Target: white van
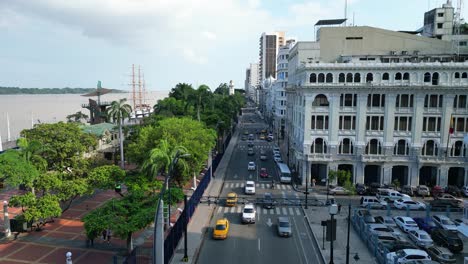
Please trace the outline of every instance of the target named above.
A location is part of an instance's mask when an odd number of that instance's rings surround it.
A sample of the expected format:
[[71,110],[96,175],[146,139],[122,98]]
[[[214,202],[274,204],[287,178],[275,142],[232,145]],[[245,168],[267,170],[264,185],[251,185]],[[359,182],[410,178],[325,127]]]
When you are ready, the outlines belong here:
[[383,189],[378,189],[378,193],[376,195],[377,198],[382,201],[393,201],[401,199],[406,200],[411,198],[409,195],[403,194],[397,191],[389,189],[385,189],[381,188]]
[[362,198],[361,196],[360,206],[366,208],[370,207],[371,208],[385,209],[387,206],[387,202],[383,201],[381,201],[375,197],[369,196],[363,196]]

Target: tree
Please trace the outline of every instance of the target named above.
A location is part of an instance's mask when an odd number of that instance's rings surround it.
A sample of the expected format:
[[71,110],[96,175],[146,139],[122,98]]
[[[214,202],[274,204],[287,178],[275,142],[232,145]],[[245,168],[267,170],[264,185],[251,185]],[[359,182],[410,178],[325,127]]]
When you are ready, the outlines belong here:
[[61,216],[61,211],[57,197],[53,195],[49,194],[45,194],[44,196],[38,197],[31,193],[28,193],[23,195],[15,195],[11,197],[9,202],[11,206],[18,207],[22,208],[23,215],[24,220],[29,223],[38,222],[37,228],[39,231],[44,224],[45,226],[45,219]]
[[171,91],[169,94],[169,97],[172,97],[178,100],[180,100],[184,102],[184,111],[187,112],[187,110],[190,104],[190,98],[192,97],[195,90],[193,89],[192,85],[184,83],[178,83]]
[[129,118],[132,111],[132,109],[130,105],[126,103],[126,99],[121,99],[118,101],[113,101],[107,110],[108,115],[113,121],[118,123],[119,129],[119,139],[120,147],[121,167],[124,168],[125,166],[124,161],[124,155],[122,131],[122,125],[125,118]]
[[67,118],[67,122],[72,123],[72,122],[77,123],[84,123],[81,121],[86,121],[89,117],[89,116],[85,114],[80,111],[79,111],[74,114],[69,115],[65,118]]
[[13,150],[7,150],[4,154],[0,155],[0,179],[2,179],[9,185],[15,187],[22,185],[32,188],[34,181],[38,178],[40,174],[38,170],[30,163],[23,159],[19,151]]
[[179,100],[173,97],[167,97],[162,100],[158,100],[157,104],[154,107],[154,112],[156,115],[168,117],[172,117],[177,116],[179,117],[184,115],[185,113],[185,102],[181,100]]
[[221,83],[216,89],[214,92],[216,94],[218,94],[224,96],[228,96],[229,94],[229,87],[227,83]]
[[200,111],[203,106],[203,108],[208,104],[207,100],[209,100],[211,93],[211,92],[210,88],[206,85],[202,85],[193,93],[192,98],[192,104],[196,107],[197,111],[197,119],[200,123],[201,120],[200,115]]

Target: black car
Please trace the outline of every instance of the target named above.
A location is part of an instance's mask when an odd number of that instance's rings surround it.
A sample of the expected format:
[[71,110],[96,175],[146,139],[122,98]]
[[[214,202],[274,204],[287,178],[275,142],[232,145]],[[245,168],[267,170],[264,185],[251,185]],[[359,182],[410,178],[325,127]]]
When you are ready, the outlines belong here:
[[365,195],[367,191],[367,189],[365,185],[364,184],[356,183],[355,190],[356,188],[356,193],[360,195]]
[[459,252],[463,250],[463,241],[459,238],[457,234],[453,232],[448,230],[438,229],[433,229],[430,235],[433,241],[437,244],[447,248],[451,251],[455,253]]
[[429,203],[432,208],[444,208],[444,209],[448,206],[455,209],[463,208],[463,204],[461,201],[453,199],[433,199],[435,200],[431,200]]
[[457,262],[453,254],[446,248],[433,246],[426,249],[427,253],[431,256],[431,259],[439,262],[440,263],[445,263],[443,264],[450,263],[455,263]]
[[376,222],[375,218],[371,215],[370,211],[366,209],[360,209],[356,211],[358,212],[357,213],[358,217],[363,218],[363,221],[366,223],[376,223]]
[[272,195],[271,193],[266,193],[264,194],[263,203],[263,207],[267,209],[271,209],[275,208],[276,201],[273,200]]
[[445,193],[451,194],[452,195],[456,197],[460,197],[462,196],[462,192],[457,186],[453,185],[448,185],[445,189]]
[[383,187],[382,186],[382,185],[378,183],[371,183],[368,189],[368,192],[366,192],[370,195],[376,195],[378,193],[378,189]]

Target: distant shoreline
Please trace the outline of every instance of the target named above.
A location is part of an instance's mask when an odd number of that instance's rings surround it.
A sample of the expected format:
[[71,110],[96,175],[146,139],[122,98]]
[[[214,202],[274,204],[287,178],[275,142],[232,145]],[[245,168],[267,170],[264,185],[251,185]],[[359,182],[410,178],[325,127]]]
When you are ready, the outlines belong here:
[[[29,88],[9,87],[0,87],[0,95],[9,95],[32,94],[83,94],[92,92],[97,90],[95,88],[67,88],[69,87],[63,88]],[[113,89],[111,93],[125,93],[128,91]]]

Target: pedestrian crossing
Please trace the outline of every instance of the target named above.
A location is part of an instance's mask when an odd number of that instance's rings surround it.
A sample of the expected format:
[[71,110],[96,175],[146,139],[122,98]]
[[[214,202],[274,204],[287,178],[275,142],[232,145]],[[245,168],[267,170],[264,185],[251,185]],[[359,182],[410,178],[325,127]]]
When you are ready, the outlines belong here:
[[[299,207],[276,207],[272,209],[268,209],[264,208],[261,206],[256,206],[256,210],[257,214],[265,215],[269,215],[286,216],[286,215],[293,216],[298,216],[302,215],[301,211]],[[218,206],[217,211],[218,214],[228,214],[226,213],[234,214],[238,213],[239,215],[242,211],[242,207],[243,206],[240,205],[233,207],[226,207]]]
[[268,145],[254,145],[253,147],[249,147],[246,145],[238,145],[239,150],[248,150],[249,148],[258,149],[272,149],[276,146]]
[[[244,188],[245,184],[241,182],[228,182],[230,183],[225,183],[224,186],[226,188]],[[275,185],[275,189],[282,190],[292,190],[292,186],[290,185],[288,185],[276,183]],[[271,189],[271,183],[256,183],[256,188],[261,189]]]

